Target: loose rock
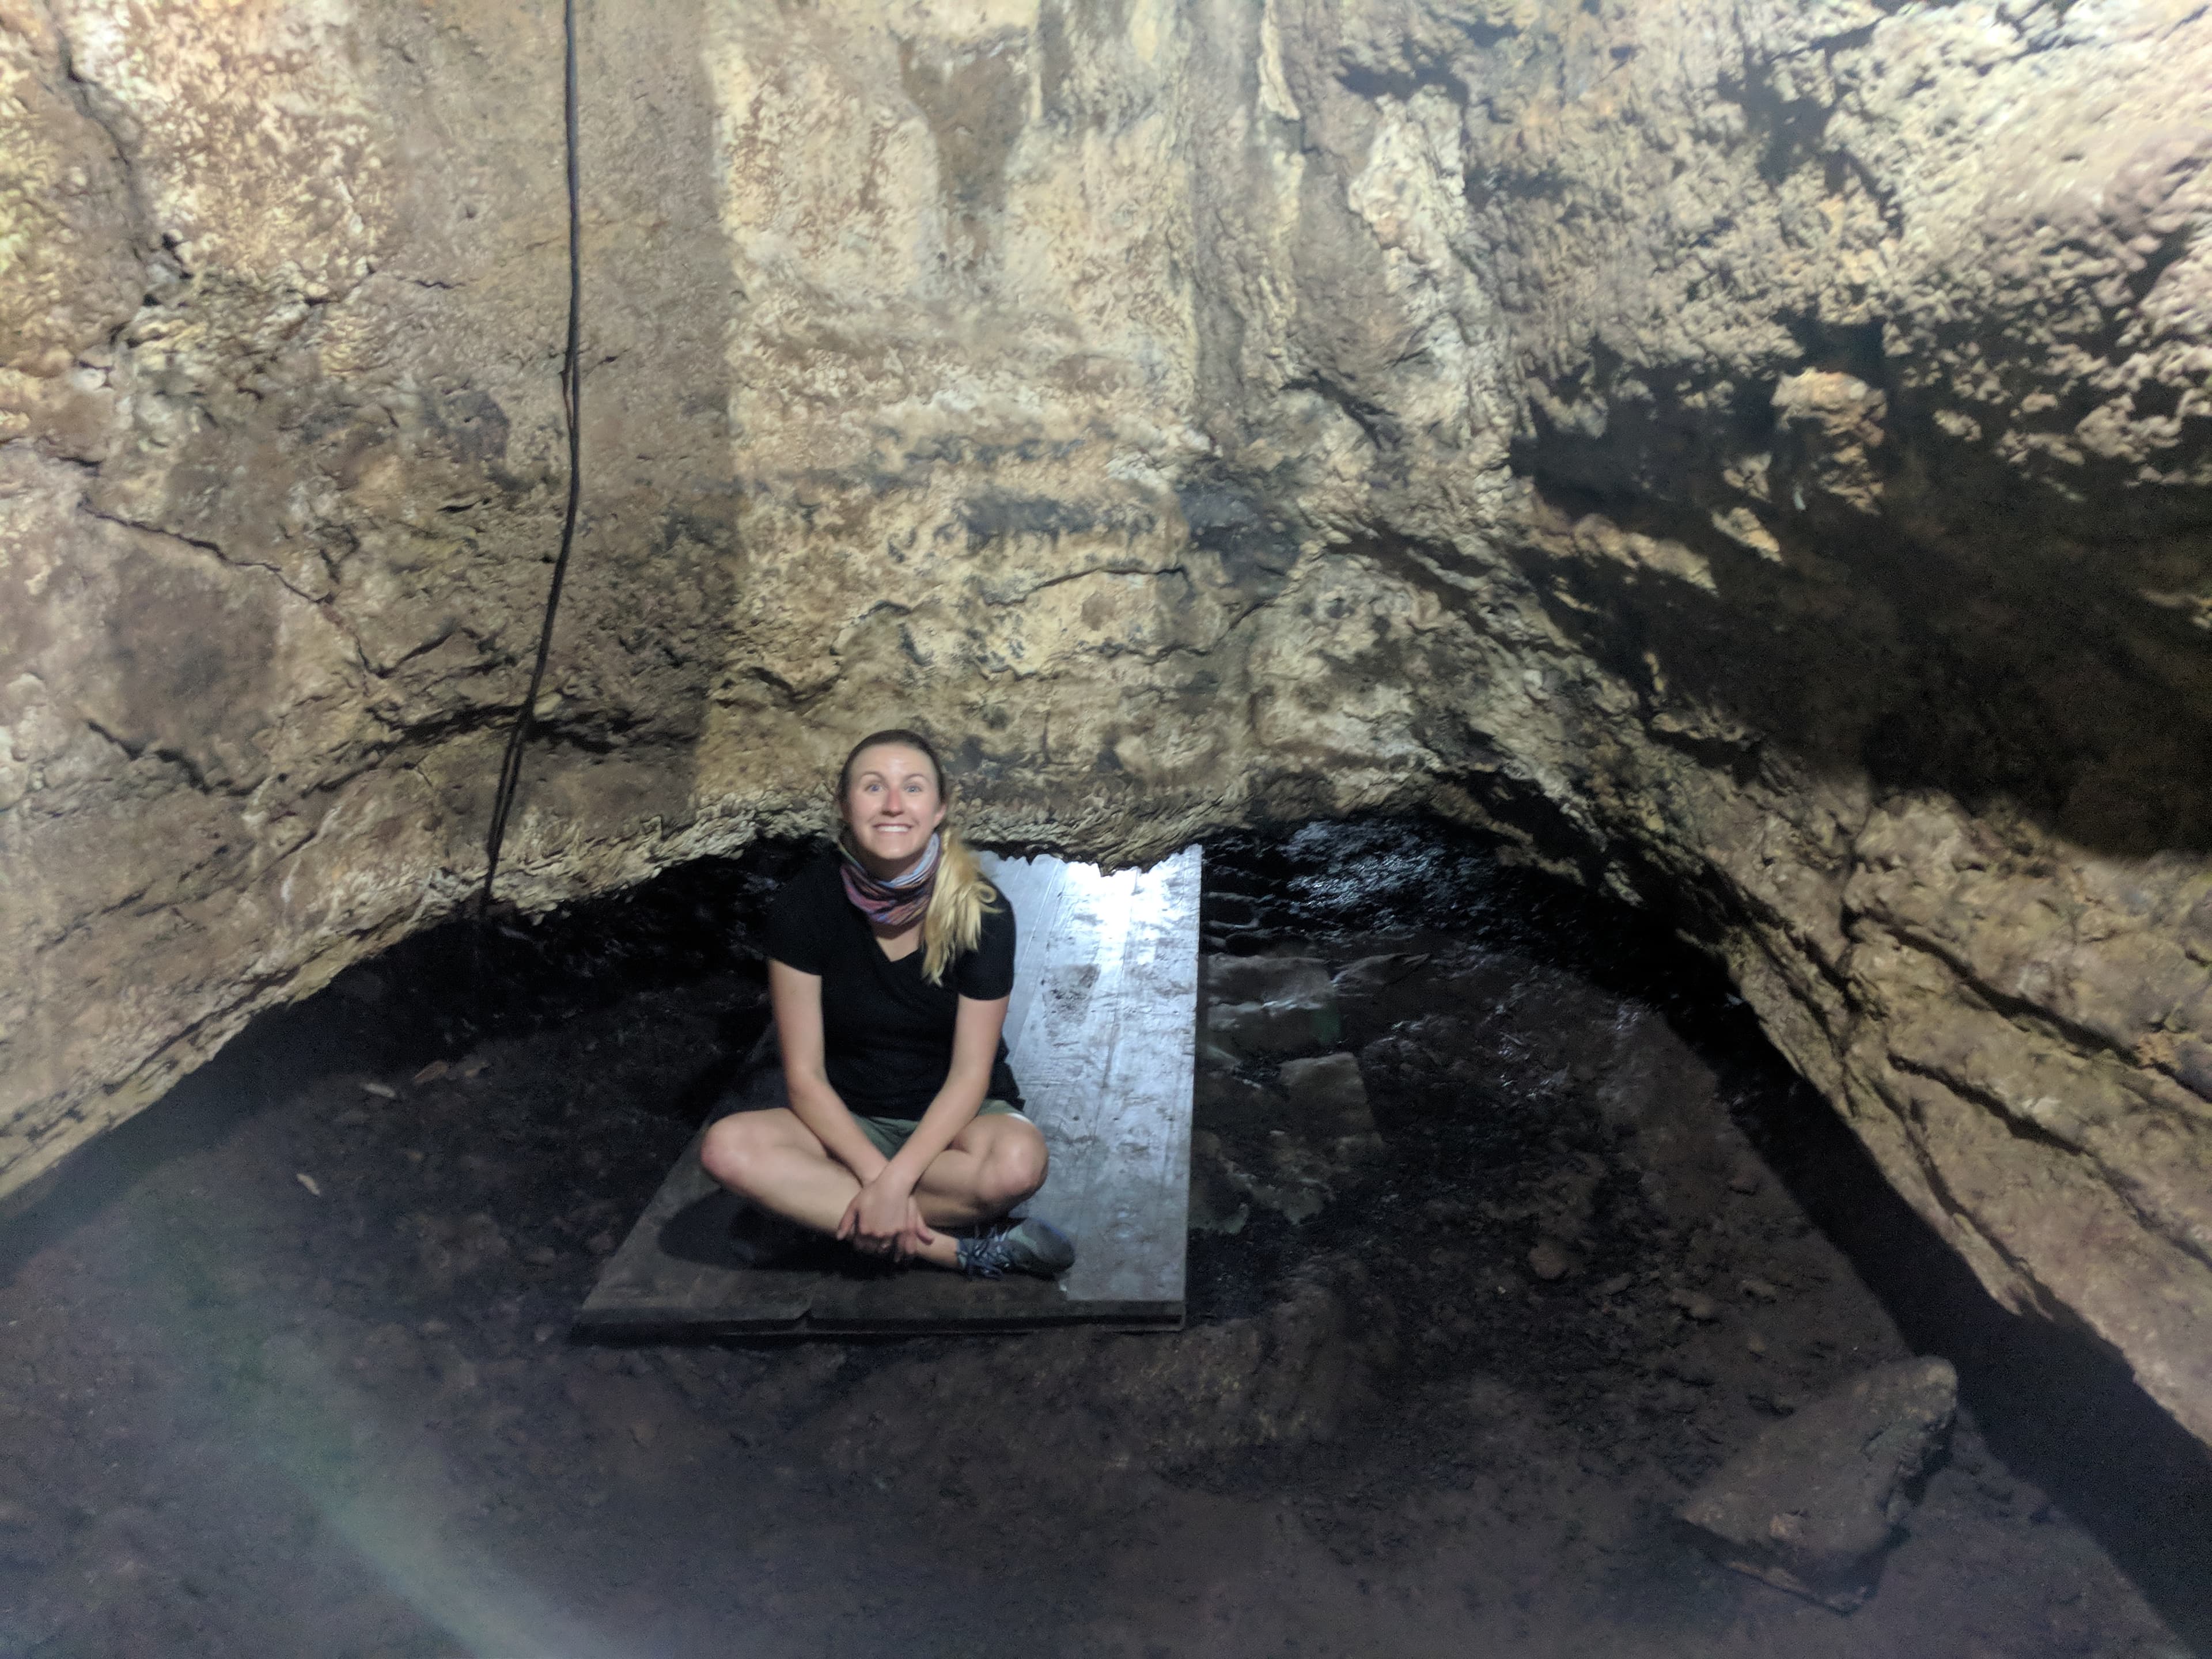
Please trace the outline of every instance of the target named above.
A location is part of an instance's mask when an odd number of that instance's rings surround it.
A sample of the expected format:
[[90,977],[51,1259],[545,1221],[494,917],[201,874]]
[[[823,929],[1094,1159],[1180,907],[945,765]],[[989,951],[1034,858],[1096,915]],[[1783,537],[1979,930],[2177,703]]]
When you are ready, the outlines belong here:
[[1914,1499],[1907,1489],[1945,1439],[1955,1413],[1957,1378],[1952,1365],[1940,1358],[1922,1358],[1876,1367],[1764,1431],[1698,1491],[1677,1512],[1722,1564],[1842,1612],[1860,1606],[1873,1591],[1883,1554]]
[[1540,1242],[1528,1251],[1527,1258],[1530,1271],[1540,1279],[1548,1282],[1561,1279],[1572,1270],[1573,1263],[1567,1253],[1555,1242],[1547,1239]]
[[1297,1120],[1312,1131],[1341,1136],[1373,1136],[1376,1126],[1357,1059],[1347,1053],[1287,1061],[1280,1067],[1278,1079]]
[[1705,1293],[1679,1289],[1669,1292],[1668,1301],[1692,1319],[1702,1322],[1709,1322],[1718,1318],[1718,1307],[1713,1297]]
[[1325,990],[1315,996],[1300,996],[1273,1001],[1213,1006],[1206,1013],[1206,1036],[1212,1047],[1236,1061],[1310,1053],[1334,1043],[1341,1033],[1341,1022],[1334,995]]
[[1313,1000],[1332,998],[1334,994],[1325,963],[1313,957],[1267,956],[1238,957],[1218,954],[1206,956],[1201,963],[1201,977],[1206,999],[1219,1004]]

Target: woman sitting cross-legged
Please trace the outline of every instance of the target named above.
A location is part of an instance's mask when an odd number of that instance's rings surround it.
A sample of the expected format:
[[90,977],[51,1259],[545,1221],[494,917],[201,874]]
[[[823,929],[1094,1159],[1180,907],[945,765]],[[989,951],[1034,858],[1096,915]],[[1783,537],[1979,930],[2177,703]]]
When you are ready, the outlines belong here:
[[[923,1261],[990,1279],[1012,1270],[1052,1277],[1073,1263],[1073,1244],[1057,1229],[1035,1218],[1009,1225],[1000,1219],[1043,1184],[1048,1153],[1042,1134],[1024,1115],[1000,1036],[1013,979],[1016,929],[1011,905],[983,879],[971,852],[947,825],[946,791],[936,752],[922,735],[899,729],[871,735],[848,755],[836,784],[843,830],[838,850],[796,875],[773,899],[767,929],[770,990],[789,1106],[727,1115],[709,1128],[702,1149],[703,1167],[722,1185],[799,1225],[845,1240],[865,1255]],[[975,1229],[958,1239],[936,1229]]]

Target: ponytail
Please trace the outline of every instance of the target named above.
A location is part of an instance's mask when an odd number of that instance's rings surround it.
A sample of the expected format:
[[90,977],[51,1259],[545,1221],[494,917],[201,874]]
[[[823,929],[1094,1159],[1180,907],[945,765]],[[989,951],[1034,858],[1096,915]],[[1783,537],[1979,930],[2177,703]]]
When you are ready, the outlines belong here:
[[943,830],[939,866],[932,898],[923,918],[924,978],[933,985],[942,985],[945,970],[955,957],[975,948],[981,938],[983,915],[1000,903],[1000,892],[984,879],[972,851],[948,823]]

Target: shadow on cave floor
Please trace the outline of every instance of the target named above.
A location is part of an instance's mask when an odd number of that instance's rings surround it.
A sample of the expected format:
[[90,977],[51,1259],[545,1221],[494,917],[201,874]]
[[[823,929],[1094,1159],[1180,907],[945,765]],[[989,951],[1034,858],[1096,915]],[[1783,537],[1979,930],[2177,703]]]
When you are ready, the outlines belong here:
[[1711,1068],[1734,1119],[1812,1223],[1838,1247],[1914,1353],[1943,1356],[1959,1370],[1961,1398],[1995,1456],[2090,1531],[2192,1650],[2212,1655],[2212,1457],[2139,1389],[2125,1366],[2087,1337],[2004,1310],[1888,1183],[1841,1118],[1787,1066],[1717,963],[1685,946],[1655,920],[1534,870],[1498,863],[1483,839],[1444,827],[1356,821],[1266,836],[1230,837],[1214,849],[1206,946],[1231,953],[1280,951],[1285,936],[1319,940],[1350,932],[1419,938],[1448,895],[1454,933],[1604,988],[1656,1011]]
[[[672,1093],[656,1083],[647,1097],[671,1119],[695,1124],[727,1084],[766,1021],[764,971],[743,941],[769,896],[808,854],[805,844],[764,840],[736,860],[701,861],[626,891],[527,921],[496,915],[488,927],[457,921],[409,939],[380,957],[349,967],[318,996],[264,1013],[206,1066],[185,1079],[153,1109],[137,1115],[76,1155],[30,1199],[0,1217],[0,1283],[11,1277],[28,1255],[125,1197],[143,1176],[204,1146],[314,1080],[453,1062],[485,1041],[511,1042],[656,995],[718,1009],[712,1030],[682,1033],[698,1069]],[[624,1068],[653,1071],[660,1054],[628,1058]]]
[[[592,1277],[765,1018],[750,925],[802,848],[774,845],[481,940],[461,928],[423,937],[256,1026],[157,1107],[85,1151],[32,1212],[0,1229],[0,1651],[54,1655],[627,1653],[1466,1653],[2159,1659],[2212,1648],[2203,1555],[2212,1492],[2199,1451],[2112,1368],[2060,1334],[2004,1316],[1882,1184],[1836,1118],[1790,1078],[1715,974],[1647,921],[1495,860],[1480,842],[1433,824],[1370,822],[1224,839],[1211,848],[1204,921],[1214,964],[1265,955],[1389,961],[1307,1047],[1340,1083],[1355,1051],[1380,1137],[1345,1137],[1269,1055],[1200,1078],[1188,1329],[1161,1337],[1060,1330],[1005,1339],[584,1347],[563,1334]],[[1671,1509],[1757,1427],[1869,1362],[1942,1352],[1962,1372],[1962,1418],[1872,1601],[1847,1619],[1716,1567],[1676,1534]]]

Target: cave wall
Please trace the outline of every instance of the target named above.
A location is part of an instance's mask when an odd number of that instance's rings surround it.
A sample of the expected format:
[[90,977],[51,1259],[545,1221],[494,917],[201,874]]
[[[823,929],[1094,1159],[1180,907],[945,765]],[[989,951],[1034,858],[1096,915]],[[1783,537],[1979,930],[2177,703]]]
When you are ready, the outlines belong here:
[[[1497,830],[1526,854],[1672,913],[1726,960],[1772,1035],[1998,1297],[2094,1332],[2197,1435],[2212,1441],[2212,21],[2185,4],[1561,3],[1559,0],[1004,0],[623,8],[583,6],[586,515],[501,890],[534,908],[823,818],[821,775],[860,731],[916,717],[955,737],[971,829],[1128,860],[1249,817],[1425,805]],[[252,1015],[454,910],[476,883],[497,752],[533,649],[563,484],[557,374],[565,284],[556,9],[367,0],[209,7],[17,0],[0,9],[0,1182],[18,1189],[213,1051]]]

